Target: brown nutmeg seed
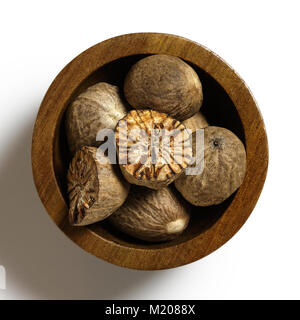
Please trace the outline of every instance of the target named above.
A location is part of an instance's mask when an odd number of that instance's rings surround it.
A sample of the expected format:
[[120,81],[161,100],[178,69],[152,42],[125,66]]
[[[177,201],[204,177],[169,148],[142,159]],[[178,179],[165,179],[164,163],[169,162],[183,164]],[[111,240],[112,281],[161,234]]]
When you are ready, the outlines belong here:
[[188,130],[189,129],[193,131],[191,132],[195,132],[198,129],[202,129],[208,126],[209,125],[205,117],[201,112],[198,112],[190,118],[185,120],[182,122]]
[[[204,168],[201,174],[193,175],[181,175],[175,182],[175,186],[185,199],[194,205],[199,206],[208,206],[218,204],[222,202],[238,189],[242,183],[246,172],[246,152],[243,144],[235,134],[225,128],[211,126],[204,128]],[[195,139],[193,139],[193,150],[195,150]]]
[[142,240],[156,242],[171,240],[177,237],[184,231],[188,224],[190,217],[189,207],[182,203],[175,195],[172,190],[168,187],[158,190],[152,190],[140,187],[133,187],[126,201],[123,206],[119,208],[116,212],[109,217],[109,221],[117,228],[125,233]]
[[181,123],[168,115],[151,110],[132,110],[117,124],[115,135],[119,161],[119,165],[124,176],[130,183],[147,187],[153,189],[159,189],[165,187],[177,178],[187,166],[192,156],[192,146],[189,137],[189,133]]
[[125,96],[130,105],[137,109],[153,109],[160,112],[166,113],[178,120],[184,120],[189,118],[195,114],[201,107],[203,99],[202,90],[202,86],[198,76],[194,69],[178,57],[166,55],[158,54],[149,56],[141,60],[134,64],[125,78],[124,89]]
[[129,192],[130,185],[123,178],[117,165],[113,165],[109,163],[103,164],[99,161],[101,156],[97,152],[97,147],[82,147],[75,155],[69,167],[67,178],[68,182],[68,191],[70,203],[69,214],[69,220],[72,225],[77,226],[81,226],[86,225],[103,220],[120,207],[124,202]]
[[118,87],[104,82],[100,82],[90,87],[78,96],[67,109],[65,122],[67,138],[70,151],[73,154],[83,146],[99,146],[100,142],[96,142],[97,133],[102,129],[110,129],[114,130],[118,121],[127,114],[126,104],[121,97],[120,92]]

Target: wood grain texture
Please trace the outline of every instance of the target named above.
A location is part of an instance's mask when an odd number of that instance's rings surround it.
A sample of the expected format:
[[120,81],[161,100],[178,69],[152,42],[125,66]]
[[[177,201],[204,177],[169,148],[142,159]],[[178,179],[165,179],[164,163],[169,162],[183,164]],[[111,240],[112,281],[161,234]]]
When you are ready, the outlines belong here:
[[[230,239],[243,225],[251,213],[263,188],[268,166],[268,149],[266,133],[261,114],[249,89],[236,72],[219,57],[206,48],[192,41],[173,35],[154,33],[140,33],[121,36],[104,41],[86,50],[67,65],[54,80],[44,97],[37,116],[32,139],[32,165],[35,184],[42,202],[50,216],[62,231],[83,249],[104,260],[124,267],[148,270],[165,269],[180,266],[198,260],[214,251]],[[189,227],[179,238],[170,242],[157,244],[147,244],[124,236],[104,222],[87,227],[73,227],[69,225],[67,216],[66,189],[65,173],[70,158],[65,141],[63,122],[64,113],[69,103],[88,86],[100,81],[106,81],[112,84],[122,86],[125,75],[133,64],[144,56],[157,53],[173,55],[181,58],[194,67],[202,81],[204,101],[201,109],[210,124],[225,127],[233,131],[245,144],[247,156],[247,171],[242,185],[234,195],[220,205],[206,208],[195,208]]]

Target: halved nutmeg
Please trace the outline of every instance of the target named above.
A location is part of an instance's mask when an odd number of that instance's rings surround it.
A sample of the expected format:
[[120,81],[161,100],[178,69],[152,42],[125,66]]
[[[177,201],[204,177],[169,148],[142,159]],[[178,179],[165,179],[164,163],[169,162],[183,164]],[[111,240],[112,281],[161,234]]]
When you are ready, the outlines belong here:
[[103,220],[120,207],[124,202],[128,194],[130,186],[123,178],[119,170],[118,166],[108,163],[103,164],[100,157],[105,157],[97,152],[97,147],[82,147],[75,155],[69,167],[67,178],[68,180],[68,190],[70,203],[69,214],[69,220],[71,225],[78,226],[86,225]]
[[189,132],[182,123],[164,113],[160,113],[153,110],[132,110],[122,119],[118,123],[116,130],[116,140],[119,162],[123,175],[130,183],[145,186],[152,189],[159,189],[165,187],[173,181],[180,175],[190,162],[192,155],[192,146]]

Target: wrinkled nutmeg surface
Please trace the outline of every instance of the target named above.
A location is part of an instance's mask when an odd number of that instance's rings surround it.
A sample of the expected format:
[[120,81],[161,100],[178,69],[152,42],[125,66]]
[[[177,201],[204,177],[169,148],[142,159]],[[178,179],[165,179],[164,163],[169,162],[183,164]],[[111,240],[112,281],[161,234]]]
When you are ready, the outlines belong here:
[[208,126],[209,125],[205,117],[201,112],[198,112],[190,118],[185,120],[182,122],[188,130],[189,129],[193,131],[191,132],[195,132],[198,129],[202,129]]
[[99,146],[99,142],[96,141],[96,137],[99,130],[104,129],[110,129],[114,130],[118,121],[126,115],[127,111],[125,102],[121,99],[119,88],[116,86],[101,82],[90,87],[76,98],[67,109],[65,122],[67,138],[70,151],[73,154],[83,146]]
[[130,183],[148,187],[152,189],[159,189],[166,186],[176,179],[183,171],[187,166],[192,156],[192,146],[189,137],[189,133],[181,123],[166,114],[157,112],[153,110],[132,110],[117,124],[115,135],[119,161],[119,165],[124,176]]
[[[175,186],[185,199],[194,205],[199,206],[208,206],[221,203],[240,187],[244,178],[246,170],[246,154],[244,146],[237,136],[227,129],[213,126],[209,126],[204,129],[204,169],[202,173],[197,175],[181,175],[175,182]],[[195,139],[193,139],[193,148],[195,151]]]
[[182,204],[169,187],[164,188],[158,191],[140,187],[133,187],[126,201],[123,206],[119,208],[116,212],[109,217],[109,221],[120,230],[127,234],[142,240],[156,242],[171,240],[175,238],[183,232],[187,226],[190,218],[189,207]]
[[125,96],[130,105],[137,109],[153,109],[160,112],[166,113],[178,120],[183,120],[187,119],[199,111],[203,101],[202,86],[198,76],[192,67],[191,67],[178,57],[157,54],[149,56],[141,60],[134,64],[125,78],[124,89]]
[[69,209],[69,220],[71,225],[78,226],[86,225],[100,221],[106,218],[121,206],[124,202],[129,192],[130,185],[123,178],[117,165],[105,164],[101,164],[97,159],[97,147],[82,147],[75,155],[69,167],[67,178],[68,182],[68,191],[70,204]]

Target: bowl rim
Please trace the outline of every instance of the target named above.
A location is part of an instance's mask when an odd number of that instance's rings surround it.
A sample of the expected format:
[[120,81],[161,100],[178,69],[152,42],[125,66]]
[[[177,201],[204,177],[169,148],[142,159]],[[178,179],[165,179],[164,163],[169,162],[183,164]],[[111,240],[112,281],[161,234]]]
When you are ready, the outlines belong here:
[[[134,269],[151,270],[166,269],[181,266],[203,258],[223,245],[241,228],[251,213],[259,197],[265,181],[268,165],[268,145],[266,132],[261,113],[253,96],[246,84],[241,78],[224,60],[207,48],[191,40],[175,35],[160,33],[131,33],[108,39],[93,46],[83,52],[76,57],[59,73],[50,86],[43,99],[39,109],[34,127],[32,139],[32,168],[35,185],[40,198],[49,215],[59,228],[72,240],[83,249],[99,258],[120,266]],[[127,56],[143,54],[157,54],[157,53],[177,56],[192,63],[202,69],[215,79],[223,88],[229,96],[236,108],[244,128],[247,158],[247,170],[243,183],[237,192],[231,203],[222,216],[215,222],[213,226],[191,239],[184,242],[163,248],[148,249],[129,247],[102,237],[86,227],[71,227],[68,222],[67,215],[67,206],[56,179],[53,161],[53,155],[55,151],[54,142],[60,120],[70,98],[78,86],[90,75],[105,64]]]

